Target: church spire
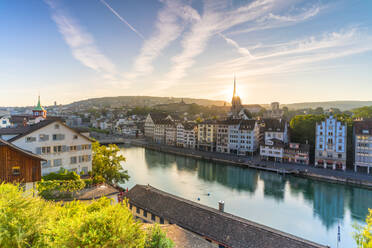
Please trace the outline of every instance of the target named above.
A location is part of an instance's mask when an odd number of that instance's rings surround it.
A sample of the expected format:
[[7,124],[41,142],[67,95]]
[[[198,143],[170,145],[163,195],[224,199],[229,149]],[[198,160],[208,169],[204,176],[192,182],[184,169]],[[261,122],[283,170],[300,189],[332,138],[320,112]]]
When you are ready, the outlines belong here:
[[233,97],[237,96],[236,95],[236,77],[234,73],[234,86]]

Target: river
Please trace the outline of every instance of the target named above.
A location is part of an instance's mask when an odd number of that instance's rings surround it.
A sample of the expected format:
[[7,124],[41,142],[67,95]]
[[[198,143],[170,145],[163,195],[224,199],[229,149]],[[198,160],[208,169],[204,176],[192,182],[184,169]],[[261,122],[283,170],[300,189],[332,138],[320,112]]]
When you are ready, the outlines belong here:
[[337,247],[337,235],[338,223],[341,228],[341,237],[340,248],[351,248],[356,246],[352,236],[354,223],[363,224],[369,208],[372,208],[372,191],[359,187],[316,181],[311,179],[295,177],[288,175],[284,176],[274,173],[242,168],[158,152],[139,147],[121,147],[121,154],[126,157],[126,161],[123,165],[130,175],[130,181],[121,186],[130,188],[136,184],[148,184],[165,191],[211,207],[218,208],[218,200],[225,200],[225,211],[244,218],[321,244]]

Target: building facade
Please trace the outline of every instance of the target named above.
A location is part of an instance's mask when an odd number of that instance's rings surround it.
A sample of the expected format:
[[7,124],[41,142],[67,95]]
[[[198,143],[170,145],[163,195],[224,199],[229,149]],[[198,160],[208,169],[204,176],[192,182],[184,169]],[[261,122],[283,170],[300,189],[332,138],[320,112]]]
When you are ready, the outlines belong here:
[[49,121],[45,120],[31,126],[27,127],[18,135],[8,140],[11,143],[25,150],[30,151],[41,156],[45,160],[42,164],[42,175],[58,171],[62,168],[79,173],[86,173],[92,170],[92,141],[87,137],[70,128],[60,121]]
[[264,119],[261,126],[263,133],[263,139],[260,145],[260,156],[262,160],[271,160],[281,162],[283,161],[284,149],[288,143],[289,139],[288,134],[288,123],[281,119]]
[[325,120],[321,122],[316,124],[316,135],[315,158],[315,166],[319,167],[335,169],[342,170],[346,170],[346,163],[347,153],[346,149],[347,145],[347,128],[346,124],[339,121],[332,116],[330,116]]
[[4,140],[0,139],[0,182],[17,183],[24,184],[26,189],[30,189],[36,187],[35,183],[41,180],[41,162],[45,160],[37,155],[30,152],[24,150]]
[[212,152],[216,150],[217,130],[217,123],[213,121],[204,121],[206,122],[199,123],[198,126],[198,149],[204,151],[210,151]]
[[363,121],[356,121],[354,124],[353,136],[354,138],[354,168],[355,172],[362,169],[369,174],[372,167],[372,120],[365,120]]
[[289,163],[293,163],[309,165],[309,156],[310,148],[308,144],[293,143],[289,143],[284,149],[283,161]]

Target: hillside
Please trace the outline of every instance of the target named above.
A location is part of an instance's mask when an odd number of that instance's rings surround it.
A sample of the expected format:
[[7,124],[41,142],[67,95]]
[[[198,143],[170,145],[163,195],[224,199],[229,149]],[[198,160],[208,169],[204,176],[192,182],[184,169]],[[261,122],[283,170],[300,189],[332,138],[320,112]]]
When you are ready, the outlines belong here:
[[89,106],[102,107],[121,107],[125,106],[130,107],[152,107],[156,105],[166,104],[179,103],[183,100],[187,104],[195,103],[199,105],[206,106],[210,106],[214,105],[219,106],[223,106],[225,102],[224,101],[203,99],[186,98],[168,97],[163,97],[141,96],[119,96],[117,97],[111,97],[95,98],[74,102],[68,105],[75,107],[76,106],[85,107]]
[[349,110],[365,106],[372,106],[372,101],[327,101],[325,102],[308,102],[300,103],[284,104],[281,106],[286,106],[290,109],[296,110],[297,109],[313,108],[314,109],[318,107],[322,107],[323,109],[336,108],[340,109],[342,111]]

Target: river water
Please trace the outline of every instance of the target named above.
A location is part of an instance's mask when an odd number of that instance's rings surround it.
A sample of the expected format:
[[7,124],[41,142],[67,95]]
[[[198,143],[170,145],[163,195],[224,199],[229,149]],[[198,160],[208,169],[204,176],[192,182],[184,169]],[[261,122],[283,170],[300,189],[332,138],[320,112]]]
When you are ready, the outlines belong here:
[[225,200],[225,211],[247,219],[321,244],[337,247],[337,230],[339,224],[341,228],[341,241],[338,247],[343,248],[357,247],[351,235],[354,231],[353,224],[357,223],[362,224],[368,212],[368,207],[372,209],[372,191],[363,188],[317,181],[309,179],[260,171],[252,169],[245,169],[237,167],[158,152],[138,147],[121,147],[121,153],[127,158],[123,168],[129,171],[130,181],[122,186],[130,189],[134,184],[148,184],[165,191],[211,207],[218,208],[218,200]]

